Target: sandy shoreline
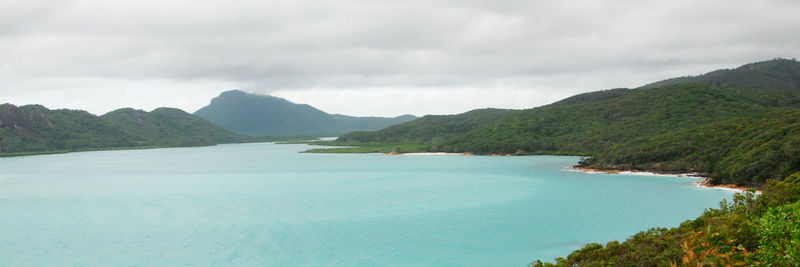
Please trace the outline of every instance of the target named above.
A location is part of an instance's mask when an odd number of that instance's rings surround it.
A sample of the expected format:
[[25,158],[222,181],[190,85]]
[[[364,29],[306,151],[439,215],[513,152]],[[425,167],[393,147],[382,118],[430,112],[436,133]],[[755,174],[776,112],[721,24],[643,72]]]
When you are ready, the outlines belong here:
[[[619,174],[626,175],[649,176],[674,177],[691,178],[700,179],[694,182],[695,186],[710,189],[724,190],[741,193],[751,189],[751,188],[729,184],[711,185],[709,177],[704,176],[699,173],[660,173],[652,172],[632,171],[610,170],[599,169],[577,166],[578,165],[567,168],[568,171],[573,171],[591,174]],[[384,153],[385,156],[414,156],[437,155],[475,155],[468,152],[460,153],[438,152],[426,152],[400,153],[391,152],[387,153]],[[756,191],[760,194],[760,189]]]
[[[729,184],[711,185],[709,180],[708,178],[704,179],[704,180],[696,182],[697,187],[711,188],[724,190],[728,190],[738,192],[744,192],[750,190],[751,188],[740,186],[738,186],[734,184]],[[756,193],[761,193],[761,191],[757,189]]]
[[698,187],[730,191],[742,193],[748,190],[751,188],[739,186],[732,184],[711,185],[709,178],[698,173],[662,173],[648,172],[630,171],[608,170],[597,169],[577,166],[573,166],[568,169],[572,171],[582,172],[592,174],[623,174],[647,176],[656,176],[675,177],[692,178],[703,179],[693,183]]
[[658,173],[654,172],[632,171],[610,170],[599,169],[577,166],[572,166],[569,170],[590,173],[616,174],[625,174],[647,176],[655,176],[678,177],[705,178],[706,177],[698,173]]

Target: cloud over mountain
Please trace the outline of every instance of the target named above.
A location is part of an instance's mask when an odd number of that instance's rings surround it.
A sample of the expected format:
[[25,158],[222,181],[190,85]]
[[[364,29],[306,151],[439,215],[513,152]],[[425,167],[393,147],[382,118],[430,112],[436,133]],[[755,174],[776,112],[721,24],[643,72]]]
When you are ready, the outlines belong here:
[[[513,107],[531,107],[579,92],[612,87],[634,87],[650,81],[749,62],[777,57],[794,57],[800,49],[800,39],[794,26],[800,24],[800,4],[794,1],[598,1],[355,1],[156,1],[7,1],[0,3],[0,89],[11,101],[44,103],[53,106],[84,108],[97,113],[125,105],[111,102],[129,101],[142,108],[163,106],[171,99],[185,97],[180,107],[191,110],[201,107],[206,99],[225,90],[239,88],[249,91],[270,93],[329,109],[325,111],[341,113],[351,106],[329,96],[347,90],[361,90],[364,103],[379,96],[376,90],[390,90],[411,102],[421,89],[441,96],[423,101],[436,102],[441,109],[423,111],[435,113],[459,112],[474,107],[443,101],[465,88],[487,88],[486,93],[469,97],[496,99],[485,105]],[[303,101],[292,96],[308,95],[310,89],[329,95]],[[523,89],[524,102],[510,94]],[[363,110],[363,114],[388,115],[376,110]],[[413,106],[408,104],[404,113],[414,113]],[[97,97],[101,101],[82,101],[88,97]]]

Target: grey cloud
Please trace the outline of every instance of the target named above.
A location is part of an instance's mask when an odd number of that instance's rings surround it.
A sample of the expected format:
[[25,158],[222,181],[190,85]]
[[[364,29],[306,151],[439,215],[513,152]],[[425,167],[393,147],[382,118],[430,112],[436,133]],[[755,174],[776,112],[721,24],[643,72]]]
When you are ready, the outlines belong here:
[[800,49],[800,35],[796,35],[796,26],[800,24],[800,2],[775,0],[649,1],[511,1],[444,0],[436,1],[367,1],[351,0],[329,1],[166,1],[141,0],[137,1],[0,1],[0,84],[22,84],[27,81],[41,79],[93,78],[128,80],[219,80],[261,90],[285,90],[315,88],[436,87],[481,87],[500,83],[517,88],[570,88],[574,91],[630,86],[675,75],[689,74],[775,57],[795,57]]

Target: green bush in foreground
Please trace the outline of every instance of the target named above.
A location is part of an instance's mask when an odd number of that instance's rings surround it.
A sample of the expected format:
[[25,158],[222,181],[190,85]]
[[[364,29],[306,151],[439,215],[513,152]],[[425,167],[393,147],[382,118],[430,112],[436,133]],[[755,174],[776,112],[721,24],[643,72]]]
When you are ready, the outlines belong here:
[[722,201],[719,208],[709,209],[696,219],[687,221],[675,228],[655,228],[638,233],[623,242],[612,241],[604,245],[593,243],[571,253],[565,258],[557,258],[554,263],[533,262],[529,266],[751,266],[755,265],[772,266],[800,266],[800,173],[795,173],[780,181],[769,180],[760,195],[751,191],[735,195],[732,202]]
[[770,209],[759,219],[758,232],[760,237],[759,244],[759,249],[756,254],[756,258],[760,259],[764,265],[779,265],[800,266],[800,202]]

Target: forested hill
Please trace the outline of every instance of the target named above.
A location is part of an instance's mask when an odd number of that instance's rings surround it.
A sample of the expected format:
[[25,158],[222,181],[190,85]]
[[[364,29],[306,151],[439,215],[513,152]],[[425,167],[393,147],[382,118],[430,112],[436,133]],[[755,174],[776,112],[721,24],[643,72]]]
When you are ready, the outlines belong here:
[[[424,144],[428,151],[467,152],[479,154],[561,154],[592,155],[583,165],[605,169],[640,170],[667,172],[701,172],[712,176],[714,182],[746,185],[761,184],[766,178],[779,178],[800,169],[795,130],[800,123],[795,117],[800,109],[800,89],[791,86],[800,78],[800,63],[792,60],[773,60],[746,65],[733,71],[723,71],[724,80],[733,82],[713,83],[697,81],[634,89],[615,89],[577,95],[549,105],[502,115],[477,127],[448,131],[437,131],[433,121],[426,123],[419,120],[374,132],[349,134],[341,137],[349,143],[390,142]],[[424,132],[426,137],[422,140],[406,133],[416,131]]]
[[51,110],[39,105],[27,105],[19,107],[9,104],[1,104],[0,109],[0,155],[11,155],[22,153],[69,151],[152,146],[195,146],[246,141],[247,137],[232,133],[198,117],[176,109],[160,108],[151,112],[129,109],[116,110],[100,117],[81,110],[71,110],[65,109]]
[[393,126],[373,132],[355,132],[344,135],[337,139],[342,142],[364,142],[387,143],[420,143],[431,144],[434,150],[439,149],[438,146],[443,145],[445,141],[485,125],[503,116],[518,112],[517,110],[495,109],[479,109],[470,111],[465,113],[453,115],[428,115],[413,121]]
[[734,69],[728,69],[718,70],[697,76],[691,76],[668,79],[643,86],[640,88],[652,88],[690,82],[714,85],[722,85],[744,87],[766,88],[784,90],[800,89],[800,64],[794,59],[776,59],[772,60],[747,64]]
[[131,140],[131,135],[88,112],[77,110],[50,110],[40,105],[28,105],[19,107],[9,104],[2,104],[0,108],[0,153],[44,151],[65,150],[74,150],[88,148],[123,147],[128,147],[136,145]]
[[629,169],[671,171],[675,172],[698,171],[710,174],[713,183],[736,183],[741,185],[758,184],[763,183],[765,178],[782,178],[800,170],[800,111],[796,108],[781,108],[696,127],[690,127],[668,132],[664,134],[643,136],[609,146],[595,156],[586,160],[585,165],[603,169]]
[[149,112],[127,108],[119,109],[100,116],[101,119],[131,135],[137,144],[144,145],[193,146],[209,145],[221,143],[233,143],[247,141],[246,137],[226,130],[206,120],[179,109],[162,107]]
[[296,135],[329,136],[339,135],[348,132],[362,130],[375,130],[416,119],[416,117],[409,115],[405,115],[392,118],[374,117],[357,117],[326,113],[307,104],[296,104],[281,98],[264,95],[252,94],[237,90],[224,92],[213,99],[210,104],[193,113],[223,127],[237,133],[254,136],[287,136]]

